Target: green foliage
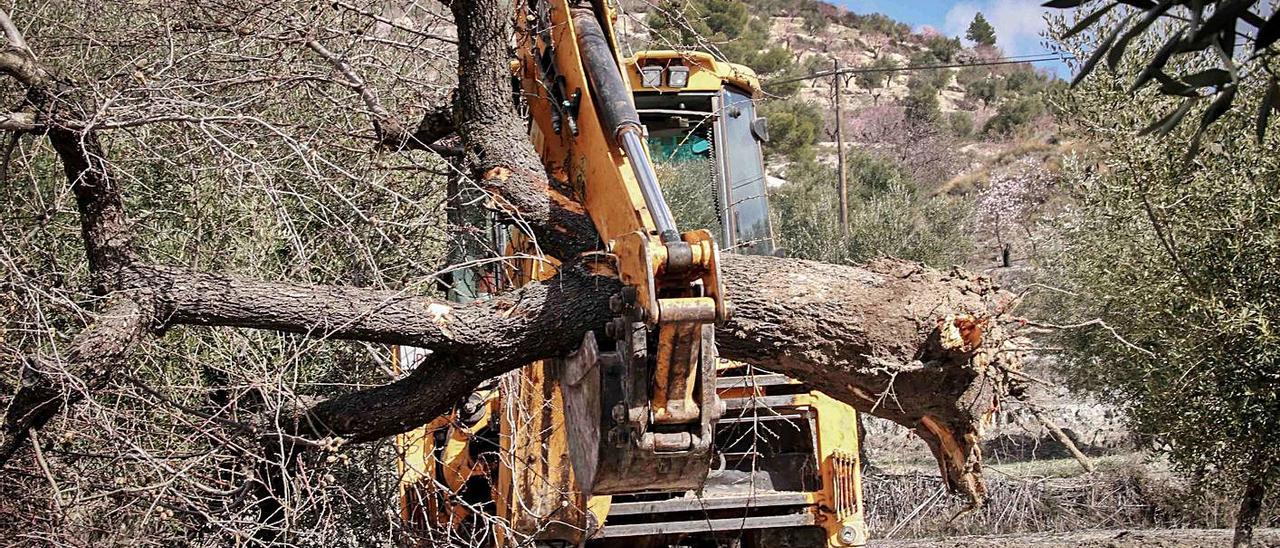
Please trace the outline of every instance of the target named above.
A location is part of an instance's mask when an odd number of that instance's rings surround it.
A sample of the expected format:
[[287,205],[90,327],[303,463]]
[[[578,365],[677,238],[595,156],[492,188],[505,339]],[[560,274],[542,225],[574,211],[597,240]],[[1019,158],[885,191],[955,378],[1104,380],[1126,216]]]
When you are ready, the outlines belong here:
[[[793,52],[784,47],[774,47],[770,41],[769,18],[758,15],[770,13],[766,10],[754,13],[748,4],[729,0],[666,0],[646,15],[646,22],[658,47],[691,48],[717,52],[727,61],[742,64],[752,68],[763,81],[784,79],[804,74],[795,64]],[[765,85],[765,91],[773,95],[790,96],[800,88],[801,82]]]
[[840,20],[843,25],[861,30],[865,32],[883,34],[895,39],[903,39],[911,34],[911,26],[895,20],[881,13],[859,14],[851,12],[845,12]]
[[967,87],[978,81],[984,80],[992,76],[990,68],[983,66],[968,66],[958,70],[956,74],[956,81],[960,86]]
[[811,55],[806,57],[802,65],[802,74],[811,74],[830,69],[832,68],[832,64],[828,58],[820,55]]
[[[1060,369],[1073,386],[1103,395],[1122,408],[1145,446],[1165,453],[1178,469],[1228,490],[1234,482],[1276,478],[1280,452],[1280,336],[1275,326],[1280,316],[1280,203],[1275,197],[1280,186],[1280,143],[1273,134],[1262,144],[1247,138],[1257,120],[1249,113],[1226,113],[1208,127],[1171,127],[1168,138],[1179,141],[1203,140],[1204,146],[1194,161],[1185,162],[1183,150],[1149,136],[1135,136],[1151,119],[1178,107],[1181,100],[1149,91],[1130,94],[1128,81],[1167,40],[1155,36],[1138,38],[1128,47],[1136,63],[1119,65],[1115,78],[1089,78],[1062,99],[1063,114],[1096,142],[1097,157],[1068,163],[1064,172],[1067,186],[1077,188],[1075,205],[1056,222],[1062,234],[1044,263],[1046,282],[1070,292],[1046,294],[1041,312],[1062,323],[1102,320],[1107,328],[1062,331],[1055,338],[1067,350]],[[1202,101],[1185,113],[1200,117],[1213,109]]]
[[[1181,0],[1164,2],[1135,2],[1115,0],[1097,3],[1078,13],[1075,25],[1069,28],[1060,23],[1055,30],[1065,49],[1079,51],[1079,58],[1085,60],[1072,82],[1073,86],[1084,80],[1104,59],[1112,72],[1121,66],[1133,43],[1162,41],[1158,48],[1147,48],[1134,58],[1140,70],[1124,71],[1129,94],[1159,82],[1159,93],[1183,98],[1181,104],[1163,113],[1153,113],[1151,123],[1140,132],[1167,135],[1180,125],[1194,105],[1204,104],[1196,130],[1184,140],[1189,141],[1188,158],[1197,152],[1201,134],[1235,104],[1238,97],[1262,98],[1254,116],[1254,134],[1257,142],[1263,142],[1272,113],[1280,109],[1280,73],[1275,68],[1280,49],[1280,12],[1270,0],[1220,1]],[[1075,8],[1080,2],[1056,1],[1045,5],[1060,8]],[[1188,55],[1200,59],[1201,63],[1178,63],[1175,59],[1184,58]],[[1257,14],[1268,13],[1268,5],[1270,13],[1268,20]]]
[[1048,78],[1044,75],[1036,71],[1031,66],[1019,66],[1004,77],[1005,86],[1010,92],[1024,95],[1029,94],[1036,94],[1045,90],[1048,85]]
[[[912,80],[939,90],[944,88],[951,82],[952,74],[949,69],[912,70],[908,86]],[[919,51],[910,56],[908,66],[916,67],[927,66],[935,66],[943,63],[932,51]]]
[[1046,113],[1045,101],[1038,95],[1032,95],[1004,101],[999,107],[996,115],[989,119],[984,126],[983,132],[990,135],[1007,136],[1014,134],[1019,129]]
[[978,12],[970,24],[966,32],[966,38],[977,45],[986,46],[994,46],[996,42],[996,36],[994,27],[990,24],[981,12]]
[[[746,4],[729,0],[698,0],[701,5],[697,7],[700,15],[694,28],[703,36],[712,35],[718,38],[733,38],[742,37],[751,19]],[[702,28],[698,29],[699,22]]]
[[849,233],[844,235],[839,225],[837,175],[833,167],[813,162],[799,162],[788,168],[786,185],[771,193],[770,202],[775,218],[775,237],[792,256],[835,263],[856,264],[878,256],[893,256],[917,260],[936,266],[946,266],[961,261],[971,247],[965,227],[970,212],[965,205],[942,198],[933,198],[921,196],[899,166],[889,160],[854,149],[848,156],[849,192]]
[[803,20],[803,26],[805,30],[811,33],[817,32],[824,29],[827,25],[827,20],[816,6],[810,6],[803,9],[800,14]]
[[779,47],[775,47],[762,51],[754,56],[752,66],[753,70],[763,74],[769,74],[785,70],[789,68],[794,64],[793,53],[788,49]]
[[926,39],[925,45],[932,54],[940,61],[944,63],[950,63],[954,61],[956,56],[962,48],[960,41],[956,38],[948,38],[942,35],[934,35]]
[[715,199],[717,194],[715,167],[711,159],[695,158],[676,161],[655,161],[655,168],[658,178],[662,183],[663,193],[677,225],[683,230],[708,229],[717,235],[719,228]]
[[961,138],[966,138],[971,136],[975,130],[973,117],[968,113],[961,111],[953,111],[946,116],[946,124],[947,128],[952,135]]
[[856,73],[854,77],[855,84],[864,89],[873,90],[883,87],[886,83],[890,82],[893,74],[890,70],[899,67],[898,63],[893,59],[885,55],[876,58],[868,68],[877,69],[883,69],[875,72],[866,72]]
[[1005,93],[1006,89],[1005,80],[997,77],[983,67],[967,67],[959,72],[958,80],[965,90],[965,97],[970,100],[981,101],[984,107],[997,103]]
[[760,105],[759,113],[768,120],[770,141],[766,143],[765,154],[772,160],[784,157],[794,161],[811,161],[815,154],[812,146],[817,142],[823,121],[821,113],[817,106],[807,101],[797,99],[768,101]]
[[919,122],[936,122],[941,115],[938,97],[939,92],[927,75],[915,74],[908,82],[908,94],[904,102],[905,113],[908,120]]

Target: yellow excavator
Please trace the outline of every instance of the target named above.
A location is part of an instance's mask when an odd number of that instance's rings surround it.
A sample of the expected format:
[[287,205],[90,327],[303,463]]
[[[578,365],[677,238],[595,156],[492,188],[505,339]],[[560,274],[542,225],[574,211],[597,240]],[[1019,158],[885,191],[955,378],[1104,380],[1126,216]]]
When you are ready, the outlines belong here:
[[[719,252],[773,253],[761,146],[768,128],[755,112],[761,89],[752,71],[699,52],[649,51],[622,59],[614,32],[615,13],[607,0],[530,0],[521,2],[516,18],[518,59],[512,68],[529,115],[530,137],[551,176],[590,216],[602,239],[599,270],[616,273],[624,288],[609,303],[615,319],[584,336],[580,349],[562,358],[534,363],[488,384],[449,414],[398,438],[402,514],[425,545],[758,546],[857,546],[866,544],[854,410],[792,379],[716,358],[713,326],[730,318],[730,308],[719,278]],[[474,296],[551,277],[558,263],[525,234],[514,228],[500,236],[509,259],[495,271],[472,277]],[[701,175],[719,229],[678,231],[658,180],[659,172]],[[393,351],[393,365],[404,370],[417,362],[418,349],[399,347]]]

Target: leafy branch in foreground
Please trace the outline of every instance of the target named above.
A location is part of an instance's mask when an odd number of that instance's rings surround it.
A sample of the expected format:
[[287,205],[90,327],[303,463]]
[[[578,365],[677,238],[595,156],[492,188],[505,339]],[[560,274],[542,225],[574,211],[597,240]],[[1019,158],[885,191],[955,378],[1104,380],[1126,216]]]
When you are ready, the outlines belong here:
[[[1273,111],[1280,110],[1280,75],[1274,65],[1279,51],[1275,45],[1280,36],[1280,11],[1273,6],[1267,16],[1266,0],[1120,0],[1099,2],[1091,0],[1049,0],[1043,6],[1060,9],[1094,7],[1058,38],[1064,41],[1093,27],[1098,37],[1097,46],[1080,68],[1072,82],[1073,87],[1084,80],[1104,58],[1111,71],[1116,70],[1131,43],[1151,30],[1156,22],[1163,19],[1171,31],[1161,47],[1145,59],[1145,66],[1133,78],[1128,90],[1131,94],[1154,84],[1163,95],[1184,97],[1180,105],[1152,122],[1138,133],[1164,136],[1176,129],[1199,101],[1210,101],[1200,116],[1198,128],[1190,139],[1187,158],[1196,156],[1204,130],[1220,119],[1241,98],[1251,94],[1260,95],[1255,124],[1255,138],[1262,144]],[[1187,64],[1170,74],[1171,59],[1186,54],[1203,56],[1208,65]]]

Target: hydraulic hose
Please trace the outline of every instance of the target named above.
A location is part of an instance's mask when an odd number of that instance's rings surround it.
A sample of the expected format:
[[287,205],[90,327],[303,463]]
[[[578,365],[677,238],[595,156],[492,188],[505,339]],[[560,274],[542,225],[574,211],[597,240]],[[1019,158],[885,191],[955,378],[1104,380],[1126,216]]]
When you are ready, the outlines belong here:
[[643,198],[663,243],[681,241],[674,220],[658,182],[651,160],[642,142],[643,129],[629,91],[622,78],[622,72],[594,13],[589,9],[574,9],[573,20],[580,52],[586,73],[592,84],[591,92],[597,103],[603,128],[612,132],[611,137],[627,156]]

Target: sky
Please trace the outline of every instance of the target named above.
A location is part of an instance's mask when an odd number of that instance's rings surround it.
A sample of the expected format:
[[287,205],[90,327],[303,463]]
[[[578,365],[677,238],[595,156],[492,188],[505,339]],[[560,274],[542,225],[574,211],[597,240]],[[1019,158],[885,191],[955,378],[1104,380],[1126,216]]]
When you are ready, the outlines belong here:
[[[980,11],[996,30],[998,46],[1008,55],[1024,55],[1046,52],[1041,36],[1045,26],[1043,15],[1050,9],[1041,7],[1043,0],[836,0],[836,4],[841,5],[856,13],[880,12],[894,19],[908,24],[918,31],[926,27],[930,27],[948,36],[963,38],[965,31],[976,13]],[[1062,77],[1068,73],[1065,65],[1058,63],[1040,63],[1042,67],[1052,69]]]

